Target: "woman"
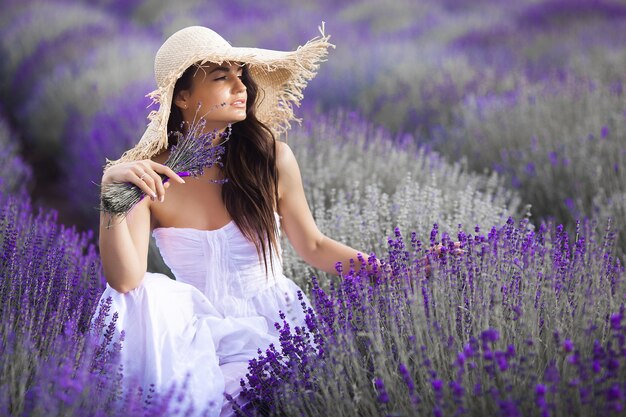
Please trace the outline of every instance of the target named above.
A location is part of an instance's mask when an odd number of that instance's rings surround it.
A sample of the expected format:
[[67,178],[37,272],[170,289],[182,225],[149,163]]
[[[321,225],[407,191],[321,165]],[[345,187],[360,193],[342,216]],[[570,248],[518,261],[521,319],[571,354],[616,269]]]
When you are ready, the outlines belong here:
[[[303,324],[303,315],[298,286],[282,274],[279,236],[282,229],[300,257],[318,269],[335,274],[335,263],[356,260],[358,252],[323,235],[316,226],[305,198],[299,167],[289,145],[275,140],[275,135],[286,131],[307,81],[311,79],[331,45],[324,34],[292,52],[232,47],[214,31],[201,27],[187,27],[168,38],[156,54],[155,73],[159,89],[151,94],[160,107],[150,114],[151,123],[138,144],[116,161],[109,161],[102,178],[102,185],[125,182],[134,184],[152,198],[144,198],[125,217],[115,218],[102,213],[99,240],[104,271],[108,284],[100,299],[112,298],[112,310],[118,312],[117,329],[126,332],[121,355],[125,373],[143,385],[154,384],[156,391],[164,391],[173,383],[184,384],[189,403],[197,410],[208,407],[211,416],[233,412],[223,393],[237,398],[240,379],[246,375],[247,361],[271,343],[278,343],[274,322],[281,322],[280,311],[292,325]],[[184,179],[164,165],[173,136],[167,133],[188,126],[199,114],[204,116],[206,131],[224,131],[232,122],[232,132],[220,166],[210,167],[200,177]],[[161,274],[146,272],[149,236],[152,232],[164,259],[176,277],[176,282]],[[171,181],[162,181],[159,174],[165,174]]]

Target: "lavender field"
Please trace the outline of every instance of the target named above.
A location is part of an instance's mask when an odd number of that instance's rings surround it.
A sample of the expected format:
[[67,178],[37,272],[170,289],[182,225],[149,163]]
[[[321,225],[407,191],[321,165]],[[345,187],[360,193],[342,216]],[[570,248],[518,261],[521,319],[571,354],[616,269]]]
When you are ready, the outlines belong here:
[[[298,416],[626,416],[626,110],[626,3],[621,0],[520,0],[516,2],[441,0],[274,2],[180,0],[0,0],[0,416],[183,416],[184,391],[177,387],[162,395],[122,388],[117,354],[124,345],[108,324],[116,315],[105,305],[91,322],[105,284],[97,248],[99,182],[106,157],[115,158],[137,141],[146,125],[155,51],[166,37],[184,25],[199,24],[213,28],[233,44],[291,50],[316,35],[322,22],[336,47],[305,91],[306,98],[286,139],[298,158],[309,203],[320,229],[337,240],[371,251],[389,267],[358,274],[346,264],[336,278],[309,267],[285,241],[285,272],[313,301],[305,329],[278,323],[282,341],[250,362],[246,392],[254,408],[238,411],[243,415]],[[149,269],[169,273],[153,245]],[[428,249],[442,244],[439,257]]]

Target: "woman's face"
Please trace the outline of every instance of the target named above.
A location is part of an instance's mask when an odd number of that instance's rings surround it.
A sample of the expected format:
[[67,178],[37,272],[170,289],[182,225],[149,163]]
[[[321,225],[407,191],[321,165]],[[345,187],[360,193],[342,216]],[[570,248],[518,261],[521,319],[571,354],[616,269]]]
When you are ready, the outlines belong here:
[[222,130],[230,123],[246,120],[247,96],[246,87],[242,81],[243,68],[241,64],[235,63],[225,63],[219,64],[207,63],[197,68],[193,76],[191,88],[180,92],[174,103],[182,110],[184,120],[190,123],[201,118],[205,118],[206,124],[205,132],[216,129]]

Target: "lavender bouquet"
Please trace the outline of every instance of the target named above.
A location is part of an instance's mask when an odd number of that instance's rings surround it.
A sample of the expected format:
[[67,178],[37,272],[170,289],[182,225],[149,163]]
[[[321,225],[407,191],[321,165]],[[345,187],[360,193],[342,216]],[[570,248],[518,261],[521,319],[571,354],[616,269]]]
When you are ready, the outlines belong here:
[[[184,134],[177,132],[169,133],[177,137],[177,145],[173,145],[170,150],[170,154],[164,165],[168,166],[181,177],[191,176],[196,177],[201,176],[205,169],[209,168],[216,164],[221,165],[220,159],[225,150],[224,145],[229,138],[233,127],[229,124],[226,130],[220,133],[216,130],[208,132],[203,131],[207,122],[202,117],[198,121],[194,120]],[[101,195],[100,210],[110,214],[124,216],[139,202],[147,195],[140,188],[131,183],[113,183],[101,186]],[[170,178],[160,173],[163,182],[167,182]],[[219,138],[218,144],[214,146],[214,141]],[[217,182],[225,182],[226,180],[211,180]]]

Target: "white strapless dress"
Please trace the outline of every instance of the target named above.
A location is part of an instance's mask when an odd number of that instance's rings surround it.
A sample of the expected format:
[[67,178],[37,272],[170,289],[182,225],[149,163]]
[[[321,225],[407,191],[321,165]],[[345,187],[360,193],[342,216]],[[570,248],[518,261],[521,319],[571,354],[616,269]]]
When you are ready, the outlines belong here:
[[[116,331],[125,333],[121,354],[125,380],[138,383],[146,389],[152,385],[157,392],[165,393],[174,382],[180,387],[185,381],[187,398],[182,405],[186,407],[192,403],[196,411],[209,409],[208,416],[229,415],[232,407],[224,398],[225,392],[237,399],[241,388],[239,382],[247,371],[248,360],[256,357],[259,348],[264,351],[270,344],[280,345],[274,322],[282,323],[280,312],[285,314],[291,327],[304,325],[305,316],[298,295],[300,288],[283,274],[280,257],[273,256],[273,271],[268,262],[268,274],[258,256],[254,244],[247,240],[233,221],[219,229],[209,231],[190,228],[155,228],[153,235],[165,262],[173,272],[176,281],[161,273],[147,273],[139,287],[125,294],[120,293],[107,285],[100,299],[112,298],[111,313],[118,312]],[[302,294],[304,303],[310,303]]]

